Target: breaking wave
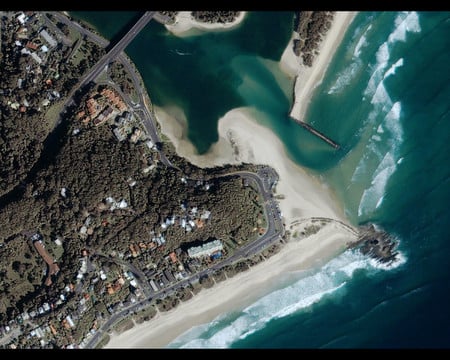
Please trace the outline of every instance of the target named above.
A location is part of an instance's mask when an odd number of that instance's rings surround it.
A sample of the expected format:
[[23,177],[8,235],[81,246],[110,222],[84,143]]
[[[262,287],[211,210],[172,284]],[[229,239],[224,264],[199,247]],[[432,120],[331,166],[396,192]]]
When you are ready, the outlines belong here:
[[[401,101],[393,102],[384,83],[387,78],[395,75],[397,70],[404,65],[404,58],[391,59],[391,48],[397,41],[406,42],[407,32],[421,32],[418,14],[414,12],[402,12],[394,19],[394,28],[387,38],[378,48],[375,55],[376,61],[371,66],[372,73],[363,94],[363,100],[368,99],[373,107],[361,131],[371,132],[368,138],[367,150],[357,166],[352,176],[352,180],[360,179],[362,169],[370,171],[365,164],[367,160],[372,160],[372,166],[376,167],[371,179],[370,184],[363,192],[358,207],[358,216],[368,216],[382,205],[388,181],[396,169],[396,165],[401,162],[399,148],[403,141],[403,131],[401,121]],[[373,158],[378,158],[377,162],[373,164]]]
[[395,24],[396,28],[389,36],[388,40],[389,42],[402,41],[406,41],[406,32],[412,32],[417,33],[421,31],[421,29],[417,12],[403,12],[397,16],[395,20]]
[[174,340],[168,347],[175,348],[228,348],[234,343],[263,328],[272,320],[285,317],[298,312],[307,310],[310,306],[318,302],[325,297],[335,296],[343,293],[347,283],[352,277],[356,270],[365,270],[368,275],[373,275],[382,270],[392,270],[403,264],[407,259],[401,254],[398,260],[388,265],[384,265],[362,255],[358,250],[348,250],[332,260],[321,268],[319,272],[309,275],[282,289],[277,290],[265,296],[238,313],[221,315],[212,322],[194,328]]
[[397,62],[392,65],[385,74],[384,77],[384,79],[391,75],[394,75],[397,68],[403,66],[403,58],[400,58]]
[[400,160],[399,151],[399,147],[403,140],[403,131],[400,120],[401,114],[401,104],[399,101],[391,105],[381,124],[376,127],[376,133],[371,136],[367,147],[369,152],[362,157],[352,176],[352,181],[359,177],[362,169],[366,170],[367,166],[365,164],[367,158],[380,157],[380,151],[376,143],[387,144],[388,149],[372,176],[370,187],[364,190],[358,208],[358,216],[365,216],[369,214],[380,207],[383,201],[386,188],[389,179],[395,171]]
[[358,42],[355,47],[354,54],[353,52],[353,57],[359,57],[361,52],[361,48],[365,46],[367,46],[367,42],[366,35],[368,31],[372,28],[372,25],[369,25],[360,38]]
[[352,57],[354,60],[347,68],[342,71],[338,73],[336,79],[334,83],[330,88],[327,93],[332,94],[339,93],[347,87],[356,76],[361,69],[363,64],[359,57],[361,53],[361,49],[368,45],[366,35],[368,31],[373,27],[370,24],[359,39],[355,46]]
[[378,208],[381,204],[383,200],[383,196],[385,192],[386,186],[390,176],[395,172],[396,168],[396,162],[389,151],[379,165],[376,170],[370,186],[368,189],[364,190],[360,203],[358,210],[358,216],[366,215],[370,212]]
[[341,92],[344,88],[348,86],[355,77],[357,73],[361,68],[362,62],[358,59],[352,63],[347,68],[337,74],[337,79],[333,85],[332,85],[327,93],[329,94],[333,94]]

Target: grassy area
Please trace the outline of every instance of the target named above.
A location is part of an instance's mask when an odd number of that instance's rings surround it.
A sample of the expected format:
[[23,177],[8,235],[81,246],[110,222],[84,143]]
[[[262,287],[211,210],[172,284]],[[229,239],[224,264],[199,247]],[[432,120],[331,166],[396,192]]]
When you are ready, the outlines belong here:
[[84,48],[83,44],[79,45],[81,46],[75,45],[79,47],[77,49],[75,52],[70,58],[71,63],[75,66],[77,66],[86,55],[82,52],[83,47]]
[[102,71],[100,75],[96,78],[96,83],[99,84],[108,84],[111,79],[108,75],[106,71]]
[[67,36],[73,43],[74,44],[77,40],[81,39],[81,34],[75,29],[71,26],[68,27],[69,31],[69,35]]
[[61,259],[64,252],[64,250],[63,246],[60,246],[55,243],[55,242],[48,239],[49,240],[45,240],[45,246],[47,250],[57,262]]
[[100,349],[107,345],[110,340],[110,336],[107,334],[105,334],[98,343],[95,349]]
[[59,116],[63,109],[64,101],[65,100],[59,100],[59,101],[50,106],[46,112],[44,116],[44,119],[47,126],[47,132],[48,132],[52,131],[56,124],[59,118]]
[[156,309],[153,307],[155,306],[151,306],[139,312],[132,318],[137,322],[135,323],[140,324],[151,319],[152,318],[156,315]]
[[134,323],[130,318],[127,318],[120,320],[113,328],[116,332],[121,333],[134,327]]
[[139,101],[139,97],[137,93],[136,88],[135,90],[133,86],[133,90],[130,92],[129,96],[132,102],[133,101],[134,103],[138,103]]
[[171,146],[173,151],[175,152],[175,148],[174,148],[172,143],[168,136],[167,136],[163,133],[161,133],[159,134],[162,142],[168,143],[168,146]]

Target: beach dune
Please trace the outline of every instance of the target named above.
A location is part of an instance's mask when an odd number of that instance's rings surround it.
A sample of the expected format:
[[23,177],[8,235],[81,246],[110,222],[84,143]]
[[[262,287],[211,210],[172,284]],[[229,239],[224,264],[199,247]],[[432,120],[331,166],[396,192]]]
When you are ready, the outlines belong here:
[[[276,187],[276,195],[284,195],[283,199],[279,200],[286,229],[292,233],[288,241],[277,254],[256,265],[249,270],[220,283],[209,289],[205,289],[191,299],[166,313],[159,313],[152,319],[121,334],[113,334],[106,348],[163,347],[192,327],[209,322],[221,314],[231,311],[242,309],[277,287],[279,280],[289,272],[319,267],[344,251],[348,242],[356,241],[356,235],[336,222],[329,222],[315,234],[307,237],[298,236],[307,224],[310,217],[324,217],[346,222],[342,209],[331,190],[316,178],[312,176],[288,158],[282,143],[272,131],[258,123],[256,117],[257,113],[250,108],[239,108],[229,111],[218,123],[219,141],[213,145],[208,153],[200,156],[186,135],[186,119],[182,110],[175,107],[160,108],[155,106],[155,112],[163,133],[167,135],[174,145],[177,153],[196,165],[203,167],[208,167],[230,163],[235,164],[244,162],[269,165],[279,173],[279,181]],[[355,14],[348,12],[336,15],[331,29],[325,39],[319,56],[312,67],[305,74],[292,50],[292,41],[288,45],[280,63],[281,68],[292,76],[297,76],[295,102],[295,112],[306,108],[312,90],[320,80],[333,52]],[[333,33],[333,29],[340,34]]]

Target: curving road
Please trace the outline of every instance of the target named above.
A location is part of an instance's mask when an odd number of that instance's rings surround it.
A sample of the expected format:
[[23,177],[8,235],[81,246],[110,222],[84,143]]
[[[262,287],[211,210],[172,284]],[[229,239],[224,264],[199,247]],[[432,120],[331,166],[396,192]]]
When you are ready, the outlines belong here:
[[[255,173],[243,171],[238,171],[222,175],[220,177],[236,175],[246,179],[255,181],[263,198],[266,217],[268,227],[266,233],[251,243],[247,244],[235,251],[233,255],[224,260],[186,278],[157,292],[143,300],[130,306],[111,316],[99,329],[87,343],[86,348],[94,348],[98,343],[106,332],[117,322],[121,320],[132,312],[136,312],[147,307],[156,299],[165,297],[183,288],[205,276],[211,275],[216,271],[224,267],[249,257],[260,252],[280,239],[284,232],[284,228],[280,217],[280,213],[278,207],[270,189],[266,189],[264,179]],[[267,170],[267,173],[275,177],[276,173],[272,169],[268,168],[261,171]]]
[[[156,127],[156,120],[151,109],[151,105],[147,101],[147,92],[140,80],[133,65],[130,60],[123,51],[126,47],[127,43],[122,43],[121,41],[117,44],[115,53],[119,61],[123,64],[131,78],[135,89],[139,97],[139,102],[135,104],[127,100],[128,105],[136,112],[141,112],[141,118],[144,126],[153,143],[156,144],[161,143]],[[78,23],[69,19],[63,14],[56,12],[52,12],[52,15],[59,21],[74,28],[92,41],[105,48],[111,43],[102,37],[85,28]],[[130,31],[134,36],[155,16],[156,12],[146,12],[136,25]],[[109,53],[100,60],[101,65],[97,65],[96,71],[85,79],[84,84],[88,83],[88,79],[95,79],[113,59],[111,57],[108,62],[102,61]],[[167,158],[163,152],[157,149],[159,153],[161,162],[165,165],[171,167],[175,167]],[[128,38],[128,43],[132,40],[132,38]],[[123,45],[117,47],[121,43]],[[137,28],[133,30],[136,26]]]
[[[92,348],[96,346],[106,331],[118,321],[125,317],[131,312],[138,311],[148,306],[156,299],[164,297],[187,285],[192,282],[209,275],[222,268],[253,255],[261,251],[280,239],[284,234],[284,230],[279,209],[272,193],[271,189],[277,178],[276,172],[269,168],[259,170],[260,174],[243,171],[232,172],[222,176],[236,175],[256,183],[262,196],[265,215],[267,222],[267,229],[264,235],[235,251],[233,255],[218,263],[157,292],[149,296],[148,287],[143,285],[147,298],[126,308],[111,316],[89,340],[85,347]],[[134,111],[143,113],[141,118],[148,134],[155,144],[161,142],[158,136],[152,111],[149,110],[150,106],[146,89],[142,86],[133,66],[123,52],[125,48],[153,17],[156,12],[146,12],[130,30],[108,53],[103,56],[79,82],[72,92],[94,80],[106,67],[111,62],[117,57],[126,68],[139,95],[139,104],[133,104],[129,103]],[[107,47],[109,42],[62,15],[56,12],[52,14],[60,21],[70,26],[74,26],[78,31],[103,47]],[[166,157],[164,153],[158,149],[161,161],[167,166],[174,167]],[[138,269],[132,269],[129,264],[123,263],[137,274],[142,274]],[[66,104],[70,104],[73,95],[68,98]]]

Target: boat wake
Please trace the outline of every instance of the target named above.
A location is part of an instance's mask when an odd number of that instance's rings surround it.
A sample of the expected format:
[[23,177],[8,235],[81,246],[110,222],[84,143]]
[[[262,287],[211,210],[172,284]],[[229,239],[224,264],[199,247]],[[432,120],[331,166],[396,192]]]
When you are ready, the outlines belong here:
[[193,53],[185,52],[183,52],[177,49],[173,49],[175,50],[170,50],[170,52],[174,53],[181,56],[192,55],[193,55]]

